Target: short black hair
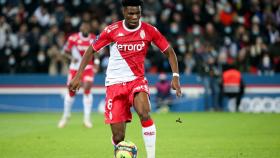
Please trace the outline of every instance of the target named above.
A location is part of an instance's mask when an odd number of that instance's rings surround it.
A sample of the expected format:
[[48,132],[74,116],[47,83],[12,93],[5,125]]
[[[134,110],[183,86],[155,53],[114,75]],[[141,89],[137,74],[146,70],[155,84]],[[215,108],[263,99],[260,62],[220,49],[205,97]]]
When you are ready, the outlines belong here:
[[122,0],[122,5],[123,7],[132,6],[142,6],[143,5],[143,1],[141,0]]

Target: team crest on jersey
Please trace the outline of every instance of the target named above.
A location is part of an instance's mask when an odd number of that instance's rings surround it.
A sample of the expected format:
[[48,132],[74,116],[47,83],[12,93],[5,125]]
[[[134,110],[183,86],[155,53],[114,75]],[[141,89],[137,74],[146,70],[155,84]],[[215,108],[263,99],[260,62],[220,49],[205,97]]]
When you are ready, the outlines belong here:
[[140,36],[143,40],[145,37],[145,32],[146,31],[142,30],[140,32]]

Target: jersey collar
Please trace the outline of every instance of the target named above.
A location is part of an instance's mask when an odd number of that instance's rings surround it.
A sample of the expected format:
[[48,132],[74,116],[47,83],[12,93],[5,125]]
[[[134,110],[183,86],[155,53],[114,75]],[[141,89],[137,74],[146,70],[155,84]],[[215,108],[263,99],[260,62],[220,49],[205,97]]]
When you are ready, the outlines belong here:
[[79,32],[79,36],[82,40],[86,40],[90,39],[90,35],[87,36],[89,37],[84,37],[82,34],[82,32]]
[[139,20],[139,26],[134,29],[130,29],[125,26],[125,20],[123,20],[122,23],[124,29],[129,32],[133,32],[139,30],[142,24],[141,20]]

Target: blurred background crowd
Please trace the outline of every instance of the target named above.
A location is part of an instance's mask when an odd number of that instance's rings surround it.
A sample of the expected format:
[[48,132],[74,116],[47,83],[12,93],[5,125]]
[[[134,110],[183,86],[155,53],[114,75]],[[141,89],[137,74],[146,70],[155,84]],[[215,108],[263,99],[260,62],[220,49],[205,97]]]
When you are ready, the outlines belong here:
[[[202,75],[212,76],[219,75],[224,64],[233,64],[242,72],[254,74],[271,75],[280,71],[280,1],[276,0],[159,0],[144,0],[143,13],[143,20],[150,23],[155,26],[163,33],[173,46],[177,54],[181,73],[189,74],[196,73]],[[61,53],[67,37],[73,33],[78,31],[79,25],[82,21],[90,21],[92,28],[92,32],[96,34],[100,33],[104,27],[113,22],[123,19],[120,7],[120,2],[116,0],[43,0],[39,1],[35,0],[0,0],[0,73],[48,73],[52,75],[67,73],[68,65],[67,60],[63,58]],[[146,62],[146,71],[150,73],[167,72],[171,72],[167,59],[154,47],[150,47]],[[99,53],[100,61],[100,73],[105,72],[108,61],[108,47]]]

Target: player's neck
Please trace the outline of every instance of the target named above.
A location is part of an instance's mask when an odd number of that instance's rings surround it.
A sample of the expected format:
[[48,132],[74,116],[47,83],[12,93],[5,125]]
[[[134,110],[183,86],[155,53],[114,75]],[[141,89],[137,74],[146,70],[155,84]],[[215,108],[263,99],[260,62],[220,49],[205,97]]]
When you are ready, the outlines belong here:
[[83,39],[88,39],[89,38],[89,34],[84,34],[81,32],[79,32],[79,36]]
[[127,24],[125,20],[123,20],[123,23],[122,23],[125,30],[129,31],[130,32],[136,31],[140,28],[142,23],[140,19],[139,21],[138,24],[136,27],[132,28],[130,28]]

